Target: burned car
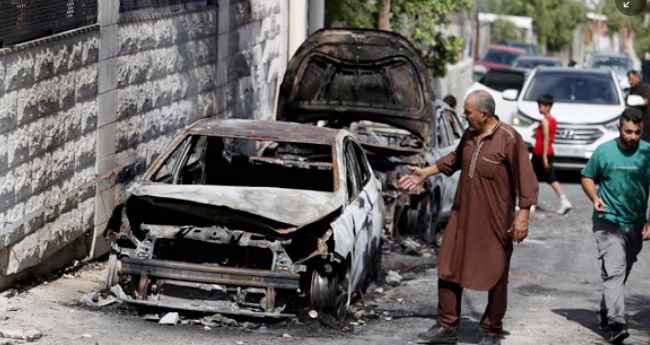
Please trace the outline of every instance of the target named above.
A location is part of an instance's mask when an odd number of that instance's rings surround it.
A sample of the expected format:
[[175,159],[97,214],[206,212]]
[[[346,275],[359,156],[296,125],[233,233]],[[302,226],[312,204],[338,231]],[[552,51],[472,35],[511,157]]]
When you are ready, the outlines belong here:
[[408,166],[424,167],[440,156],[437,152],[439,139],[436,132],[436,114],[443,105],[433,100],[426,65],[417,51],[405,38],[395,33],[376,30],[350,29],[324,29],[313,34],[302,44],[290,61],[280,89],[276,116],[278,120],[306,123],[328,127],[349,129],[363,145],[375,173],[382,182],[386,208],[387,233],[394,234],[396,224],[399,232],[414,231],[423,233],[428,240],[432,240],[442,219],[443,202],[449,193],[445,188],[452,188],[455,193],[455,185],[449,187],[444,175],[431,177],[425,184],[406,193],[399,188],[398,180],[401,175],[409,173]]
[[347,131],[291,123],[247,120],[200,120],[181,133],[140,179],[129,188],[127,200],[114,210],[107,230],[114,238],[110,255],[107,287],[120,286],[124,293],[121,299],[140,305],[207,312],[270,317],[290,316],[291,302],[310,302],[314,309],[343,318],[352,296],[379,273],[381,256],[381,235],[383,224],[381,184],[374,176],[367,158],[354,136]]

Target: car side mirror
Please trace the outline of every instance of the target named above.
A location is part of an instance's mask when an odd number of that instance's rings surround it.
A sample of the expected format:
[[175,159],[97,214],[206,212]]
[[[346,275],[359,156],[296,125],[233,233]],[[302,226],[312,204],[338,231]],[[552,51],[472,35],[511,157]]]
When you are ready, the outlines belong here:
[[628,95],[627,100],[626,102],[628,106],[634,107],[639,106],[643,106],[645,105],[645,101],[644,98],[638,95]]
[[505,100],[512,101],[516,101],[518,96],[518,90],[514,89],[510,89],[503,91],[502,96],[502,98]]

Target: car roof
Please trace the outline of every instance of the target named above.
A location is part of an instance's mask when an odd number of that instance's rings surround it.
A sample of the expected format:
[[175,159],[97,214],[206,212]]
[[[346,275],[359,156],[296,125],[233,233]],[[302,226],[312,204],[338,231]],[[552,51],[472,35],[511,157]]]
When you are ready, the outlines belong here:
[[564,72],[574,74],[594,74],[609,75],[610,71],[606,69],[584,68],[562,67],[548,67],[545,66],[541,67],[537,67],[538,72]]
[[629,58],[629,56],[623,53],[607,52],[597,52],[599,53],[594,53],[590,56],[594,57],[598,56],[613,57],[622,57]]
[[202,119],[191,125],[186,131],[190,134],[197,135],[220,136],[275,141],[330,145],[335,147],[337,136],[342,132],[348,132],[341,129],[335,129],[295,123],[291,122],[255,120],[235,119],[224,120],[220,119]]
[[517,60],[536,60],[555,61],[560,61],[560,59],[556,57],[544,56],[522,55],[524,56],[518,56]]
[[527,54],[527,52],[525,49],[508,46],[500,45],[490,45],[492,46],[488,46],[487,50],[491,50],[504,51],[518,53],[523,54]]

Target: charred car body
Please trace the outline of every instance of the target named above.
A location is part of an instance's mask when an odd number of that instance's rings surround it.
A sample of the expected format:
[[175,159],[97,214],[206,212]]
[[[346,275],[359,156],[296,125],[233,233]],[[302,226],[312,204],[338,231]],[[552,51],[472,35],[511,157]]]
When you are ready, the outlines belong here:
[[353,293],[378,274],[381,257],[381,235],[383,224],[381,184],[373,175],[368,161],[353,135],[347,131],[290,123],[244,120],[200,120],[180,134],[139,181],[130,188],[128,199],[113,212],[107,231],[115,236],[109,260],[108,288],[120,284],[126,301],[143,305],[209,312],[275,317],[290,316],[284,308],[298,297],[309,298],[313,308],[343,317]]
[[449,193],[445,188],[452,188],[455,193],[455,185],[447,186],[443,176],[433,176],[423,185],[406,194],[398,187],[398,178],[408,172],[407,165],[423,167],[434,162],[439,155],[436,151],[436,112],[447,106],[432,100],[426,65],[415,48],[402,36],[386,31],[354,29],[325,29],[312,34],[302,45],[290,61],[279,93],[277,119],[336,128],[348,128],[362,143],[377,177],[382,181],[386,210],[387,231],[392,235],[394,224],[402,231],[406,230],[423,232],[428,240],[432,240],[442,218],[444,196]]

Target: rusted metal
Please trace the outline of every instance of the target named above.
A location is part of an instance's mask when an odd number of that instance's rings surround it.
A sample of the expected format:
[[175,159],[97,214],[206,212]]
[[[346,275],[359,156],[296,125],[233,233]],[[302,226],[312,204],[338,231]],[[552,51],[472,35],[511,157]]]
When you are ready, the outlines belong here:
[[125,274],[146,275],[150,278],[161,278],[192,282],[196,282],[218,284],[226,284],[257,287],[270,287],[282,289],[299,289],[299,274],[282,273],[264,270],[224,267],[220,266],[193,264],[180,262],[150,259],[122,258],[121,263],[120,273]]
[[331,145],[335,145],[335,141],[338,130],[327,128],[294,123],[270,121],[248,120],[228,120],[207,119],[200,120],[187,130],[189,134],[193,134],[246,139],[271,141]]
[[239,309],[219,308],[202,303],[190,302],[185,303],[177,302],[165,301],[137,300],[129,297],[119,299],[125,302],[141,305],[169,309],[175,309],[200,312],[213,313],[257,317],[281,318],[294,317],[296,314],[276,312],[259,312],[243,309]]

